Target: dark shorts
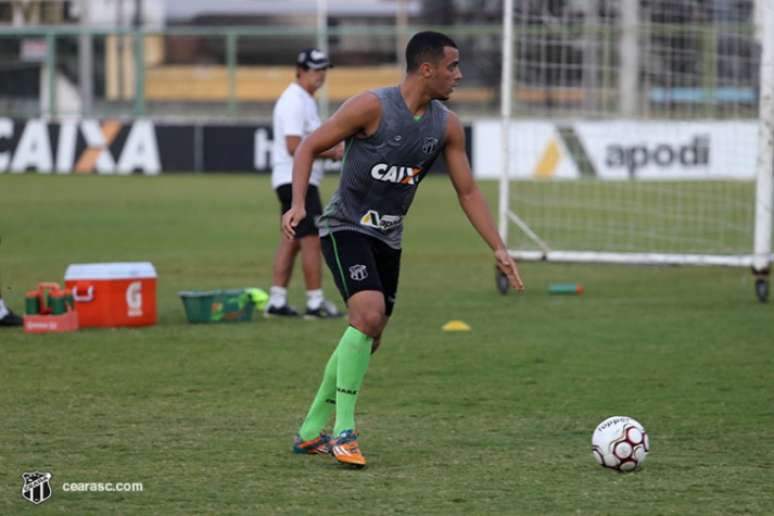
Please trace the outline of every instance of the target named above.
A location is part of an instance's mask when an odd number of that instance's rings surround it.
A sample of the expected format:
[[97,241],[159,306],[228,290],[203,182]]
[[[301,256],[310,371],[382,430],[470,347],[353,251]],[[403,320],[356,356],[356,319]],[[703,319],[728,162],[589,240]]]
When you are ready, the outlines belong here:
[[[322,206],[318,188],[314,185],[310,184],[308,188],[305,201],[306,217],[300,222],[296,228],[295,238],[297,239],[312,235],[318,235],[318,229],[314,223],[322,213]],[[281,213],[283,214],[290,209],[292,200],[292,184],[285,184],[277,187],[276,192],[281,205]]]
[[377,290],[384,294],[387,317],[391,315],[394,307],[399,277],[401,251],[392,248],[376,238],[353,231],[338,231],[321,238],[322,253],[331,271],[335,282],[345,302],[355,293],[367,290]]

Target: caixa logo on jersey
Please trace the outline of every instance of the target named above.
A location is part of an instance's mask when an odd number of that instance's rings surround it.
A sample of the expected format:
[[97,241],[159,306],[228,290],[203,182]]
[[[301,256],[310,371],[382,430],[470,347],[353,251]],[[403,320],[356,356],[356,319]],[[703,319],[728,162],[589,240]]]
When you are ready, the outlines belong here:
[[421,167],[395,165],[391,165],[384,163],[378,163],[372,167],[370,172],[373,179],[391,183],[409,185],[417,185],[423,171]]
[[22,474],[23,479],[22,494],[23,498],[35,504],[39,504],[44,502],[50,498],[52,494],[52,489],[50,482],[53,475],[48,472],[42,472],[37,471],[33,472],[26,472]]

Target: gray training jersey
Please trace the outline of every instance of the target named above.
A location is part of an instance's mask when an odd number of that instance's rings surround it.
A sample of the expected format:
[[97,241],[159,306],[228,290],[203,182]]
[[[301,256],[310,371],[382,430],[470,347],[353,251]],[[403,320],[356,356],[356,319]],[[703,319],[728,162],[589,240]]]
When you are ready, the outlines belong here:
[[448,112],[445,106],[437,100],[432,100],[420,119],[416,120],[407,107],[398,87],[390,87],[372,91],[381,101],[381,116],[378,128],[374,134],[366,138],[351,137],[347,140],[339,188],[333,195],[318,222],[321,237],[340,230],[352,230],[373,236],[395,249],[400,249],[403,230],[403,220],[413,200],[417,186],[442,150],[446,133]]

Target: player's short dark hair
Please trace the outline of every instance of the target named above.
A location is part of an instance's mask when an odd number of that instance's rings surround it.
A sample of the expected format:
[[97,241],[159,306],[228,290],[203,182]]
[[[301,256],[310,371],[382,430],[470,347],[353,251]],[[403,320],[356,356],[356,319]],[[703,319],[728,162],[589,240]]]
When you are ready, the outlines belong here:
[[406,49],[406,68],[407,72],[415,72],[423,62],[437,62],[444,56],[444,47],[458,48],[455,42],[449,37],[442,33],[431,31],[424,31],[415,34],[408,43]]

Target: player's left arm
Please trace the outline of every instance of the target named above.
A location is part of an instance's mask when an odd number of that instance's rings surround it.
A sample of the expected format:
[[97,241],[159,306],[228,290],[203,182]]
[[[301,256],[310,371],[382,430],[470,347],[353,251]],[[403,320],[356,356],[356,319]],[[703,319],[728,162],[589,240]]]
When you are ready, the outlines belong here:
[[507,276],[513,288],[519,291],[524,291],[524,286],[516,263],[510,255],[498,232],[490,213],[487,203],[473,178],[472,172],[465,150],[465,138],[463,126],[455,113],[449,112],[444,152],[450,178],[457,193],[459,202],[471,223],[477,231],[494,252],[498,268]]

